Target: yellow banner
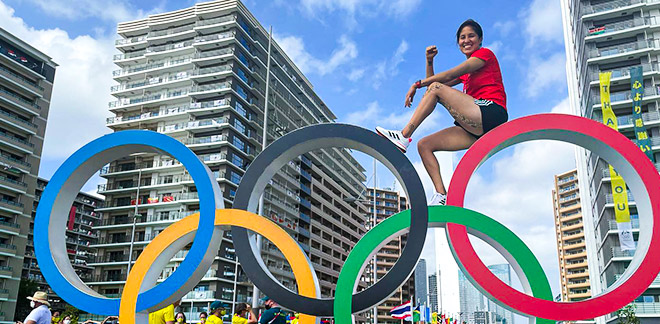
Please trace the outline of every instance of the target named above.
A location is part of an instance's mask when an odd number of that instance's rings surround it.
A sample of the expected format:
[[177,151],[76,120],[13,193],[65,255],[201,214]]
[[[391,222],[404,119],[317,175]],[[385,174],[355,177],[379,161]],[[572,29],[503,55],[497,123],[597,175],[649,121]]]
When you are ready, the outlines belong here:
[[[617,173],[611,165],[609,167],[610,171],[612,194],[615,207],[615,217],[617,223],[626,223],[630,222],[630,213],[628,205],[628,198],[626,184],[622,177]],[[610,84],[611,72],[602,72],[599,74],[600,84],[600,96],[603,118],[603,123],[613,129],[618,131],[618,126],[616,116],[611,108],[610,95]]]

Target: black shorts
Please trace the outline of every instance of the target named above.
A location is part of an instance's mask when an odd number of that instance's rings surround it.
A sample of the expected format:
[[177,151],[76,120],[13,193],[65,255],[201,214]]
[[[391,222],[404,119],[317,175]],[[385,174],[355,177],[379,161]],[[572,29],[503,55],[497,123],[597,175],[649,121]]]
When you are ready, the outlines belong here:
[[500,105],[490,100],[476,99],[475,104],[480,107],[482,119],[482,125],[484,133],[480,135],[476,135],[466,129],[455,120],[454,124],[462,128],[471,135],[478,139],[491,130],[500,125],[508,121],[508,114],[506,109]]

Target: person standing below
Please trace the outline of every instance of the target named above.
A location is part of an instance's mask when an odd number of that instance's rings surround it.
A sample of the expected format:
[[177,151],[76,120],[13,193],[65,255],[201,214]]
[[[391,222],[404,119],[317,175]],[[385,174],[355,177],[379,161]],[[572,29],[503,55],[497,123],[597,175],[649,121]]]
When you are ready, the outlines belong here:
[[176,323],[179,324],[187,324],[187,320],[184,313],[182,312],[178,312],[175,316]]
[[253,324],[257,323],[257,317],[249,304],[245,303],[240,303],[237,307],[235,313],[232,318],[232,324]]
[[23,322],[15,322],[18,324],[51,324],[52,317],[51,313],[49,309],[50,304],[47,299],[47,294],[44,292],[38,291],[31,297],[26,297],[31,301],[30,305],[33,309]]
[[225,304],[220,301],[215,301],[210,305],[209,309],[209,313],[212,315],[209,315],[206,321],[206,324],[223,324],[223,322],[222,318],[226,313],[226,309]]
[[55,311],[52,312],[52,316],[51,323],[53,324],[57,324],[61,323],[62,320],[60,311],[55,310]]
[[[507,101],[500,68],[497,58],[490,49],[483,47],[483,30],[476,21],[469,19],[460,25],[456,34],[456,40],[460,51],[467,58],[464,62],[448,70],[434,74],[433,61],[438,49],[434,46],[427,48],[426,55],[427,61],[426,78],[416,81],[407,92],[404,105],[410,108],[417,89],[429,87],[406,126],[400,130],[388,130],[381,127],[376,128],[377,133],[389,140],[404,153],[412,140],[411,136],[420,125],[434,110],[438,103],[445,107],[454,120],[454,126],[438,131],[421,139],[417,145],[419,154],[435,188],[435,193],[429,201],[428,205],[444,205],[446,201],[446,189],[440,174],[440,168],[433,152],[442,151],[456,151],[467,149],[482,136],[508,120]],[[463,92],[451,88],[459,83],[463,83]]]
[[260,299],[263,303],[266,310],[262,314],[259,320],[259,324],[286,324],[286,315],[282,311],[280,305],[273,300],[267,296]]
[[180,305],[181,300],[178,300],[173,304],[159,310],[155,312],[149,313],[149,324],[175,324],[175,308]]
[[205,324],[206,320],[208,316],[209,315],[205,312],[201,312],[199,316],[200,322],[200,323]]

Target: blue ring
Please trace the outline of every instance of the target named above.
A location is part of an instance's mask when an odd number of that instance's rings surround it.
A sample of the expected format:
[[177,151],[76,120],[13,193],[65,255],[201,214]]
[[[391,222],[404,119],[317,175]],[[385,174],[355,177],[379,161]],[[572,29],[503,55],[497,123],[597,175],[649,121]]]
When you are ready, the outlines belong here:
[[54,292],[75,307],[94,314],[115,315],[119,313],[120,299],[94,296],[80,290],[69,282],[60,271],[54,261],[50,251],[51,239],[49,235],[50,216],[56,199],[62,188],[86,161],[105,151],[129,145],[140,145],[164,151],[183,164],[195,182],[199,194],[200,214],[199,225],[191,249],[176,271],[164,281],[138,296],[137,311],[145,310],[154,306],[163,300],[163,296],[169,296],[182,287],[199,266],[211,242],[214,230],[215,208],[214,180],[209,177],[208,169],[192,151],[183,144],[168,136],[154,132],[139,130],[128,130],[105,135],[87,144],[70,156],[57,170],[44,190],[39,202],[34,223],[34,232],[46,236],[34,241],[35,254],[42,273]]

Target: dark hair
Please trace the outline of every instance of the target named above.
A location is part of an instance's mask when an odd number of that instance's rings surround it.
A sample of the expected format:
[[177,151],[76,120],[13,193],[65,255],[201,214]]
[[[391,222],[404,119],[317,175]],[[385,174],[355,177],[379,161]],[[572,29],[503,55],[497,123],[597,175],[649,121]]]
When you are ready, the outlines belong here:
[[459,42],[460,34],[464,28],[468,26],[472,27],[472,28],[479,37],[483,39],[483,30],[481,26],[475,21],[472,19],[468,19],[462,23],[459,27],[456,33],[456,39],[457,43]]
[[181,314],[183,317],[183,322],[186,323],[187,323],[187,320],[185,314],[183,312],[179,312],[177,313],[176,313],[175,317],[175,321],[176,323],[176,319],[179,314]]
[[243,311],[247,310],[247,304],[245,303],[240,303],[236,308],[235,313],[240,315]]
[[202,314],[203,315],[207,317],[208,317],[208,314],[207,313],[203,311],[204,312],[202,312],[199,314],[200,318]]

